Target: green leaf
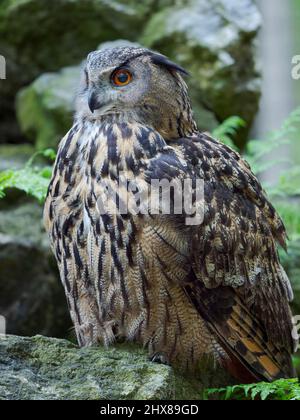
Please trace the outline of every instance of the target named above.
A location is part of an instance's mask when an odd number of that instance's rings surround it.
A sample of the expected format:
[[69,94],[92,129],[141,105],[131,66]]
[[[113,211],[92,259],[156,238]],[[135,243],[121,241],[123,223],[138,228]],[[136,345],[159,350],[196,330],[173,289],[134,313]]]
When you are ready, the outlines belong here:
[[239,130],[240,129],[246,125],[245,121],[241,119],[242,118],[236,116],[232,116],[224,121],[223,123],[212,132],[212,136],[219,140],[228,146],[235,150],[237,150],[237,148],[234,143],[233,139]]
[[287,400],[300,400],[300,385],[298,379],[291,379],[289,380],[284,379],[271,383],[265,383],[265,382],[249,385],[239,385],[232,387],[217,389],[207,389],[206,392],[207,400],[211,397],[223,400]]
[[54,149],[50,149],[50,148],[42,152],[42,155],[47,158],[53,161],[55,161],[56,157],[56,153]]
[[10,189],[17,189],[23,191],[37,199],[40,203],[45,200],[49,184],[52,174],[52,167],[48,166],[40,167],[34,166],[34,162],[37,157],[40,156],[44,157],[52,161],[56,159],[56,152],[52,149],[47,149],[45,150],[36,152],[29,160],[23,169],[13,170],[13,169],[0,173],[0,199],[5,197],[5,192]]
[[39,202],[43,202],[45,200],[50,180],[51,174],[51,170],[33,168],[31,167],[25,167],[24,169],[0,173],[0,192],[2,199],[6,190],[13,189],[13,188],[21,190],[37,199]]

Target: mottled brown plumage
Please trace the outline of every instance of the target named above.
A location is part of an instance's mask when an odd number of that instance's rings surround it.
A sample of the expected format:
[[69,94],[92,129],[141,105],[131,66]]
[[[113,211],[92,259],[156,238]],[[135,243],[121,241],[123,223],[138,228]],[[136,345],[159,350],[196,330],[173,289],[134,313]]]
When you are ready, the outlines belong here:
[[[79,344],[85,346],[101,343],[108,345],[120,338],[135,341],[148,348],[150,357],[154,360],[167,362],[187,369],[196,367],[204,356],[210,356],[240,377],[245,370],[255,379],[273,380],[277,378],[294,376],[291,359],[293,349],[291,312],[288,304],[293,297],[289,281],[279,261],[277,245],[285,246],[286,235],[284,226],[246,162],[235,152],[207,135],[198,133],[192,114],[186,86],[180,74],[185,71],[164,57],[143,48],[122,48],[92,53],[88,58],[78,98],[76,116],[73,127],[61,142],[45,208],[45,222],[57,260]],[[185,224],[185,215],[124,214],[120,211],[115,212],[106,192],[116,190],[118,180],[135,181],[140,191],[146,191],[152,179],[169,179],[183,183],[186,178],[204,180],[205,204],[203,224],[190,226]],[[117,68],[132,72],[132,81],[123,87],[112,84],[112,75]],[[108,211],[99,213],[99,198],[103,198]],[[129,200],[135,201],[134,191],[129,193]],[[119,191],[120,201],[125,197],[125,191]]]

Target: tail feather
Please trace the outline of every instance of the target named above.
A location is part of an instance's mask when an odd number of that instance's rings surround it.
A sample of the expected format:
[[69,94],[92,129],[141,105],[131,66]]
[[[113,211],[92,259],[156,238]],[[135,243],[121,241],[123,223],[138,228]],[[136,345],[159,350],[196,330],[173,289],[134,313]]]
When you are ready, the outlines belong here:
[[217,337],[221,345],[228,355],[228,359],[223,361],[224,366],[229,370],[232,375],[236,377],[241,381],[251,382],[258,381],[267,381],[271,382],[278,379],[296,377],[296,373],[293,367],[290,350],[279,345],[275,345],[269,338],[265,328],[243,304],[241,300],[234,290],[229,288],[223,288],[223,294],[219,293],[214,289],[207,289],[205,286],[201,287],[198,282],[195,296],[190,288],[189,295],[203,317],[207,320],[209,328]]

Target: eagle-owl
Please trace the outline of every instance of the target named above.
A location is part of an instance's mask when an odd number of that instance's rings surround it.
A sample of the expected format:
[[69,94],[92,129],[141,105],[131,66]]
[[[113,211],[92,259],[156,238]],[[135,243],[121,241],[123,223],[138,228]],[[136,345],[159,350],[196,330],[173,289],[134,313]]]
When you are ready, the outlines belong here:
[[[45,207],[45,223],[58,264],[79,346],[108,345],[119,339],[135,341],[148,349],[150,359],[194,370],[204,356],[212,357],[237,377],[268,381],[294,375],[291,358],[294,346],[291,332],[293,327],[289,303],[293,296],[289,281],[279,261],[277,245],[285,246],[286,234],[284,226],[249,166],[237,153],[213,138],[197,130],[184,78],[185,70],[161,54],[139,47],[119,47],[90,53],[82,72],[73,127],[61,142]],[[187,224],[183,214],[121,211],[119,206],[112,206],[107,191],[118,190],[119,204],[122,199],[121,179],[136,182],[140,190],[147,189],[153,179],[182,182],[186,178],[203,180],[204,196],[203,221],[198,224]],[[106,203],[106,212],[99,209],[99,199]],[[129,201],[134,199],[135,191],[124,194]]]

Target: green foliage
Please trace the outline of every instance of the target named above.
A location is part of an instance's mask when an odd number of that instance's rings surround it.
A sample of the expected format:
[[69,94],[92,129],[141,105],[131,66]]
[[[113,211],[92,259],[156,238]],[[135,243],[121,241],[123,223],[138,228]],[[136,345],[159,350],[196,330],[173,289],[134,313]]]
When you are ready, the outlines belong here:
[[[266,171],[276,167],[279,164],[285,163],[290,168],[283,171],[279,174],[279,181],[274,185],[270,185],[264,182],[264,187],[275,206],[285,222],[291,240],[299,239],[300,235],[300,223],[299,202],[291,200],[291,197],[300,197],[300,166],[292,162],[287,158],[275,159],[269,158],[275,150],[279,151],[285,147],[290,146],[292,142],[299,141],[300,123],[300,108],[297,108],[284,122],[278,130],[270,133],[266,139],[262,140],[250,140],[247,145],[244,155],[244,157],[250,164],[253,171],[257,176],[261,176]],[[236,117],[231,117],[219,126],[213,133],[214,136],[229,146],[233,146],[233,139],[236,133],[243,125],[243,121]]]
[[0,173],[0,198],[4,197],[7,190],[15,188],[24,192],[32,196],[42,203],[45,199],[52,172],[51,166],[40,167],[34,164],[35,159],[39,156],[42,156],[50,160],[55,160],[55,153],[53,149],[48,149],[42,152],[38,152],[33,155],[24,168],[17,170],[8,170]]
[[245,121],[239,117],[235,116],[232,116],[227,119],[221,124],[212,132],[212,136],[218,139],[228,146],[234,149],[235,150],[237,150],[233,140],[238,131],[243,127],[247,126],[246,125]]
[[[276,160],[270,159],[270,155],[275,151],[290,145],[294,140],[299,140],[300,114],[300,108],[298,108],[288,117],[279,130],[271,133],[265,141],[259,140],[252,140],[248,143],[243,157],[249,162],[253,171],[257,175],[261,175],[267,170],[274,168],[280,163],[289,163],[289,169],[282,172],[276,185],[264,185],[265,189],[281,215],[287,227],[290,240],[295,241],[300,239],[300,220],[299,203],[297,199],[300,195],[300,167],[285,158]],[[300,386],[298,380],[282,380],[272,383],[262,383],[251,385],[241,385],[219,389],[211,389],[207,390],[207,398],[227,400],[300,400]],[[227,136],[231,137],[240,127],[240,122],[233,119],[226,122],[213,134],[226,144],[230,146]],[[300,371],[300,358],[295,357],[295,367]],[[229,125],[230,129],[226,129]]]
[[296,241],[300,239],[300,221],[299,202],[295,201],[295,202],[291,200],[290,202],[285,200],[281,200],[277,201],[276,198],[274,202],[277,210],[283,219],[287,230],[290,241]]
[[293,358],[294,364],[294,365],[298,373],[300,372],[300,356],[296,356]]
[[283,219],[286,225],[290,240],[297,240],[300,236],[300,222],[299,203],[298,199],[300,195],[300,167],[286,158],[274,160],[269,158],[270,154],[276,150],[282,149],[286,146],[292,145],[292,142],[299,141],[300,115],[300,108],[298,108],[287,118],[280,129],[274,132],[264,141],[254,140],[249,142],[247,146],[245,157],[250,164],[253,170],[257,175],[261,175],[268,169],[275,168],[278,163],[285,163],[289,168],[282,171],[279,175],[279,179],[276,185],[271,185],[265,184],[264,186],[270,198],[275,205],[279,213]]
[[[280,159],[274,160],[270,159],[270,154],[276,150],[284,147],[290,145],[293,140],[295,134],[297,134],[299,130],[300,118],[300,108],[298,108],[292,112],[279,129],[270,133],[264,141],[260,140],[252,140],[248,142],[246,150],[245,157],[251,166],[255,174],[258,175],[280,163],[286,163],[290,160],[284,159]],[[285,181],[292,176],[300,173],[300,168],[294,168],[289,173],[285,172],[284,174],[283,181]]]
[[264,382],[256,384],[246,385],[240,385],[217,389],[208,389],[206,392],[206,399],[231,400],[300,400],[300,385],[298,379],[284,380],[285,379],[270,383],[266,383]]
[[[273,196],[284,197],[294,195],[300,195],[300,167],[292,164],[287,158],[277,159],[270,159],[270,155],[277,149],[290,145],[295,135],[299,134],[300,120],[300,108],[297,108],[284,122],[278,130],[270,133],[266,139],[262,140],[250,140],[247,144],[246,150],[243,157],[249,162],[254,173],[259,176],[268,170],[281,163],[288,163],[292,165],[290,169],[283,172],[280,176],[279,183],[275,186],[270,186],[266,185],[269,194]],[[236,150],[233,140],[236,134],[241,128],[245,126],[245,122],[241,118],[233,116],[224,121],[217,129],[213,131],[212,135],[220,141]]]

